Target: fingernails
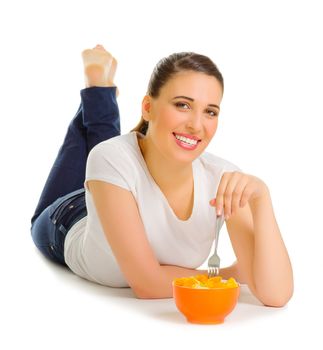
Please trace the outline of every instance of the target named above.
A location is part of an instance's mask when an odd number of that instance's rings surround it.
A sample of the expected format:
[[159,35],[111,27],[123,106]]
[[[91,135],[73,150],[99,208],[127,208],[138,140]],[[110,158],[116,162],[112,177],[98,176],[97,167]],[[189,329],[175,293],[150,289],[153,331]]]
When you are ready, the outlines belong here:
[[217,208],[217,215],[220,216],[222,211],[221,212],[221,208]]
[[215,199],[212,199],[209,201],[210,205],[215,205]]

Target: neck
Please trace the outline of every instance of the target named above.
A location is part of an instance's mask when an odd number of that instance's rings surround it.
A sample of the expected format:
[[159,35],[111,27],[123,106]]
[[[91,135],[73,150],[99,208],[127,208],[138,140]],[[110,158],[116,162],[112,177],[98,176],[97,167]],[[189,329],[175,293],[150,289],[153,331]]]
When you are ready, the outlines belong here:
[[186,164],[184,167],[183,164],[176,161],[172,162],[164,157],[154,146],[147,137],[141,139],[138,135],[138,144],[149,171],[151,175],[156,183],[162,190],[167,191],[174,191],[179,189],[192,183],[193,181],[192,163]]

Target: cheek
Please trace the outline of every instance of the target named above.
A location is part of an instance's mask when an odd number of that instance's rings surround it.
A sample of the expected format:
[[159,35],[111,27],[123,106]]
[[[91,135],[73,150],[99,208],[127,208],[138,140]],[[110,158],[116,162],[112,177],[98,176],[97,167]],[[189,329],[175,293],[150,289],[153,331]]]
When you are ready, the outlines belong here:
[[158,122],[159,120],[159,126],[163,129],[167,129],[171,128],[172,129],[176,124],[177,119],[179,119],[176,116],[176,112],[173,111],[168,109],[164,109],[159,115]]
[[216,132],[218,127],[218,121],[217,123],[216,121],[215,126],[213,126],[213,136]]
[[218,124],[218,120],[214,121],[212,121],[212,122],[205,125],[205,128],[208,138],[212,138],[216,132],[217,130]]

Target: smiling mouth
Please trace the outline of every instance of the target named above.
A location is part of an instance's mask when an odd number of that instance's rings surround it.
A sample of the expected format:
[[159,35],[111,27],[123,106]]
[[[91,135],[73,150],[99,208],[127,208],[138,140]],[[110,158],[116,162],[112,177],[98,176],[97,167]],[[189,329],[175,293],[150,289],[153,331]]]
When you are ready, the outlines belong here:
[[174,138],[177,145],[186,150],[195,150],[198,146],[198,145],[201,140],[196,140],[188,138],[184,136],[173,133]]
[[186,143],[191,144],[189,145],[194,145],[202,141],[200,140],[202,139],[195,139],[183,136],[179,134],[176,134],[175,132],[171,133],[173,134],[175,138]]

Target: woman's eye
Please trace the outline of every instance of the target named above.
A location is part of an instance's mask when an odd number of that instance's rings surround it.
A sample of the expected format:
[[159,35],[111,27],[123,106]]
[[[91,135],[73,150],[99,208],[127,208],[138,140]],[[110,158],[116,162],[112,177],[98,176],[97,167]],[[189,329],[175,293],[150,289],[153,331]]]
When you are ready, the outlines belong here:
[[175,103],[175,106],[180,107],[185,106],[183,105],[189,106],[185,103],[177,102],[179,103]]
[[[189,107],[188,104],[180,102],[178,102],[174,104],[176,105],[174,106],[182,108],[183,106],[187,106],[188,108],[183,108],[185,109],[189,109]],[[211,116],[213,117],[217,117],[218,115],[218,113],[216,111],[210,110],[205,111]]]
[[218,116],[218,113],[212,110],[208,110],[208,113],[214,113],[212,114],[211,115],[211,116],[216,117]]

